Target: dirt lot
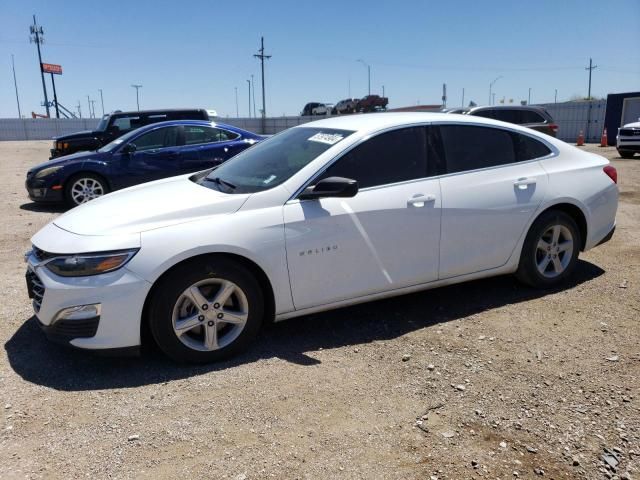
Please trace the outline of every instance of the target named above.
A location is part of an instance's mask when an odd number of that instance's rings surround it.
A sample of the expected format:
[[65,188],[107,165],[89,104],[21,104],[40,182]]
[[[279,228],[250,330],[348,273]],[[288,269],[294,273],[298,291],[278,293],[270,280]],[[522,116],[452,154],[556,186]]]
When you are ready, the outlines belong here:
[[509,276],[429,291],[280,323],[265,331],[251,351],[233,361],[205,367],[177,366],[155,353],[132,359],[103,358],[49,344],[34,321],[25,287],[22,254],[30,246],[30,236],[61,212],[37,207],[26,198],[23,182],[28,167],[46,159],[50,142],[0,142],[1,203],[0,282],[3,298],[0,308],[0,340],[4,346],[0,359],[0,478],[226,478],[230,479],[351,478],[453,479],[468,478],[640,478],[640,160],[620,160],[613,148],[584,147],[610,157],[618,170],[621,193],[617,232],[611,242],[582,255],[574,282],[558,292],[542,292],[523,287]]

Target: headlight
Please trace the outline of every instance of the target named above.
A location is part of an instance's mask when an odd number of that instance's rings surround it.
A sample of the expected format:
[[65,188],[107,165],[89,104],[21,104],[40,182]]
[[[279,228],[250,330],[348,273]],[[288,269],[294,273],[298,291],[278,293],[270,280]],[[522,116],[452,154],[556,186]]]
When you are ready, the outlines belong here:
[[89,276],[113,271],[122,267],[137,253],[138,249],[129,250],[88,254],[68,255],[56,257],[45,263],[45,265],[49,270],[58,275],[66,277]]
[[54,167],[49,167],[42,170],[36,173],[35,178],[40,179],[41,179],[53,174],[62,168],[64,167],[60,166],[52,166]]

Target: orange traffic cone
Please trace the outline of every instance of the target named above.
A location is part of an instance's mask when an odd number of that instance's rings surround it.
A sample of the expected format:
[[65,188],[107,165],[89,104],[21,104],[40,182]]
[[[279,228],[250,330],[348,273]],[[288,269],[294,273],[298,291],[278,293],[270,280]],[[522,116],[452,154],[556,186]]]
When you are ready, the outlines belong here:
[[600,147],[604,147],[608,146],[608,142],[607,131],[606,127],[605,127],[602,134],[601,138]]
[[584,135],[582,130],[580,130],[577,140],[576,146],[583,146],[584,144]]

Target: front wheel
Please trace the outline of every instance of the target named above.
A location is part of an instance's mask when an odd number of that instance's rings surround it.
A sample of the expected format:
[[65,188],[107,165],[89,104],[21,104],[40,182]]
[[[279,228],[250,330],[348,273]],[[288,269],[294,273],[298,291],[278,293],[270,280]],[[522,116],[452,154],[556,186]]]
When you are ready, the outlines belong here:
[[257,335],[263,319],[264,306],[262,290],[253,275],[239,263],[222,257],[200,257],[179,266],[163,279],[156,289],[150,304],[148,320],[153,337],[162,351],[175,360],[183,362],[203,363],[221,360],[243,351]]
[[576,265],[581,242],[580,233],[576,223],[569,215],[561,211],[549,211],[542,214],[532,225],[525,239],[518,268],[516,275],[518,279],[524,283],[537,288],[551,288],[563,282],[570,276]]
[[66,183],[65,194],[65,200],[68,206],[72,208],[79,205],[100,197],[108,193],[109,189],[106,181],[97,175],[90,173],[82,173],[73,177]]
[[619,155],[623,158],[628,159],[633,158],[635,152],[623,151],[618,150]]

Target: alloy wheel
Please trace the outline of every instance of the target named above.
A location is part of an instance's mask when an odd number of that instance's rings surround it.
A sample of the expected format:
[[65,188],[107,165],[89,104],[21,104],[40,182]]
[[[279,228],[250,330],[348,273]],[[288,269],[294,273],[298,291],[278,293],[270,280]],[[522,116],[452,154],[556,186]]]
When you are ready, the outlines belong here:
[[572,258],[574,251],[574,240],[570,230],[565,225],[553,225],[543,232],[537,243],[535,259],[538,272],[543,276],[547,278],[554,278],[562,274],[568,266]]
[[212,278],[197,282],[184,290],[175,303],[172,315],[172,324],[175,335],[184,345],[191,349],[201,351],[212,351],[221,349],[230,344],[241,334],[248,320],[249,310],[247,297],[240,287],[231,281],[220,278]]
[[77,205],[81,204],[102,196],[106,193],[104,187],[101,182],[93,178],[84,177],[76,180],[72,185],[70,192],[73,202]]

